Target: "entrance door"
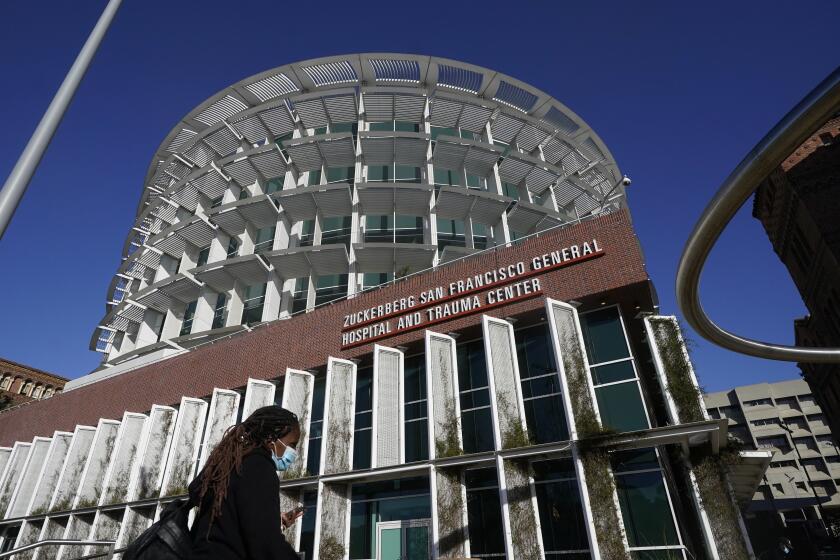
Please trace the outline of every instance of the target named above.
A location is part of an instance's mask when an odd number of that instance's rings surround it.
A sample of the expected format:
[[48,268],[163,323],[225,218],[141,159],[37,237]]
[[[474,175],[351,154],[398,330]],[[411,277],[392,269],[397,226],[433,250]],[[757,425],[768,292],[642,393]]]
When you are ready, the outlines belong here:
[[381,522],[377,523],[377,560],[428,560],[431,556],[430,552],[431,542],[430,519],[421,519],[419,520],[410,520]]

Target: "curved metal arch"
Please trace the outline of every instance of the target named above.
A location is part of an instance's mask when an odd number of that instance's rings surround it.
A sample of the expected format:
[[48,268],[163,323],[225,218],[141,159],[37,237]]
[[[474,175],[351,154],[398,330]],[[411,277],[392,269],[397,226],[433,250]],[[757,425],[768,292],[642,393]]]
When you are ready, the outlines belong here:
[[678,267],[676,279],[676,295],[679,306],[687,321],[701,336],[720,346],[743,354],[775,360],[819,363],[840,362],[840,348],[815,348],[779,345],[745,338],[722,329],[706,315],[699,298],[699,279],[708,255],[724,229],[747,199],[754,193],[760,183],[812,134],[840,109],[840,68],[837,68],[789,112],[747,155],[725,181],[704,210],[685,245]]

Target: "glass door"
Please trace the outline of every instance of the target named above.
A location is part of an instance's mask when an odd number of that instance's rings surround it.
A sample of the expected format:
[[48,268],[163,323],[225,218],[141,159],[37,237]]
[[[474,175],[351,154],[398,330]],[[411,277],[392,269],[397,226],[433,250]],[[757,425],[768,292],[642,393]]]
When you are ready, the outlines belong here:
[[431,557],[431,543],[430,520],[426,519],[408,520],[381,522],[377,523],[377,560],[426,560]]

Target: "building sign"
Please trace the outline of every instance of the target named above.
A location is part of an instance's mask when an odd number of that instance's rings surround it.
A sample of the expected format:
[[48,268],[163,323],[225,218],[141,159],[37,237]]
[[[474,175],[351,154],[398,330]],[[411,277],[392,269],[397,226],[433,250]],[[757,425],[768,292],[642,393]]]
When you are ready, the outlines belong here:
[[582,243],[569,246],[531,258],[428,289],[424,291],[348,314],[344,316],[342,331],[342,349],[347,349],[446,321],[535,297],[542,293],[539,274],[601,256],[604,252],[596,238]]

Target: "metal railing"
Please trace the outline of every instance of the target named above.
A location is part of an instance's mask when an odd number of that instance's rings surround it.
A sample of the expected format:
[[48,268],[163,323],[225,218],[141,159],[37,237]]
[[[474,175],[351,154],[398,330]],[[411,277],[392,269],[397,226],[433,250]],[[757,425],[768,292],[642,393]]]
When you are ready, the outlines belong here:
[[0,559],[9,558],[16,554],[41,547],[51,545],[62,546],[107,546],[108,548],[106,552],[90,556],[86,556],[83,558],[102,558],[111,559],[116,551],[114,541],[71,540],[55,539],[50,539],[33,543],[14,549],[0,553]]
[[700,335],[717,345],[739,353],[775,360],[819,363],[840,362],[840,348],[817,348],[779,345],[746,338],[727,331],[715,324],[706,314],[699,299],[699,282],[701,273],[710,252],[726,226],[763,181],[810,136],[840,109],[840,67],[817,86],[772,129],[741,162],[725,181],[705,209],[690,235],[682,254],[676,275],[676,296],[678,304],[686,320]]

